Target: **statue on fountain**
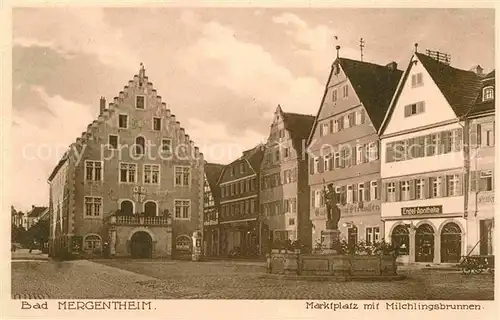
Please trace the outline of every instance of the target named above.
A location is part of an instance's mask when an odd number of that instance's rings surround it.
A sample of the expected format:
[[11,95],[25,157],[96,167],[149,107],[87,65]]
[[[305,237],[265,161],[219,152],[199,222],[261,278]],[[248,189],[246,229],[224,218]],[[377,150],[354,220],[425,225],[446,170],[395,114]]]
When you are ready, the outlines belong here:
[[327,210],[327,216],[326,229],[333,230],[338,230],[338,223],[340,219],[340,210],[337,205],[338,201],[338,195],[335,191],[332,183],[328,184],[328,188],[324,187],[323,192],[326,206]]

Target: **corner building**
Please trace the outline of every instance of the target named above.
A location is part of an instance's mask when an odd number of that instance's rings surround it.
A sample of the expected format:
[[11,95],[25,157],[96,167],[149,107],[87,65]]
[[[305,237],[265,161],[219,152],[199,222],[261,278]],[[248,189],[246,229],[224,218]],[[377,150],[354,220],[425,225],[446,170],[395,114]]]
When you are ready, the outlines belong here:
[[378,128],[379,128],[402,73],[394,62],[385,66],[376,64],[337,57],[332,66],[321,104],[308,141],[310,201],[310,218],[312,222],[312,238],[314,247],[318,247],[322,242],[322,233],[326,228],[327,215],[323,192],[324,188],[331,183],[339,195],[341,217],[339,222],[340,238],[351,244],[361,241],[372,243],[379,241],[383,232],[383,225],[380,219],[380,169]]
[[460,70],[449,65],[449,56],[444,54],[427,50],[426,54],[415,52],[411,58],[380,130],[382,146],[381,165],[382,187],[382,218],[385,224],[385,238],[401,248],[403,255],[399,258],[405,263],[457,263],[462,255],[466,255],[469,244],[467,237],[467,219],[464,194],[468,192],[466,170],[467,164],[464,147],[464,137],[468,136],[464,119],[471,111],[477,99],[481,86],[481,76],[472,71]]
[[87,256],[128,256],[140,258],[177,257],[189,255],[192,249],[191,236],[195,230],[202,230],[204,163],[202,155],[148,80],[143,65],[140,70],[107,108],[105,100],[101,98],[99,115],[75,141],[53,171],[49,178],[50,192],[50,255],[63,257],[72,254]]

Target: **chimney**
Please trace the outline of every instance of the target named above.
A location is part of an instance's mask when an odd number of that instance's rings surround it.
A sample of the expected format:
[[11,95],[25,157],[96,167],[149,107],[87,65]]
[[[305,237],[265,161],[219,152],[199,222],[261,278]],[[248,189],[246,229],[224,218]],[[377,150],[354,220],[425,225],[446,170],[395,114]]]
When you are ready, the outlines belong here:
[[101,96],[100,101],[100,114],[102,114],[106,107],[106,100],[105,98]]
[[480,76],[484,76],[483,69],[480,65],[477,65],[473,67],[469,70],[472,71],[477,74],[476,75]]
[[393,61],[389,63],[385,66],[389,69],[388,70],[392,71],[396,71],[397,69],[397,63]]

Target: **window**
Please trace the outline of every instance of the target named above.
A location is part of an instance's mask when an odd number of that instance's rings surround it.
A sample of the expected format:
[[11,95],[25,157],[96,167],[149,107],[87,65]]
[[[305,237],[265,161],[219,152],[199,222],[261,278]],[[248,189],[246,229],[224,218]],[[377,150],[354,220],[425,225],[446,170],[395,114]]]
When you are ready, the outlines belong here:
[[139,109],[145,109],[145,97],[143,96],[136,96],[136,108]]
[[407,105],[406,104],[404,112],[405,117],[409,117],[415,115],[423,113],[425,110],[425,105],[423,101],[419,102]]
[[313,190],[312,193],[312,203],[314,208],[318,208],[321,207],[321,200],[322,194],[321,190]]
[[338,152],[337,151],[334,155],[334,167],[336,168],[340,168],[340,153]]
[[431,177],[432,183],[432,197],[440,197],[441,195],[441,177],[433,177],[432,179]]
[[370,161],[374,161],[378,160],[378,143],[374,142],[370,142],[368,146],[369,151],[368,152],[368,160]]
[[162,119],[160,118],[154,117],[153,120],[153,130],[158,131],[160,131],[162,126]]
[[412,81],[411,83],[412,87],[417,87],[422,85],[423,84],[422,73],[412,74]]
[[329,167],[329,161],[330,155],[325,155],[323,159],[323,165],[324,171],[328,171],[332,169],[330,168]]
[[423,179],[417,179],[416,182],[415,195],[415,199],[424,199],[425,193],[424,195],[425,185],[425,180]]
[[159,179],[160,171],[160,166],[158,165],[145,164],[144,167],[144,183],[147,184],[160,184],[160,177]]
[[171,153],[172,151],[172,141],[169,139],[162,139],[162,152],[165,153]]
[[[479,190],[477,191],[492,191],[493,189],[493,177],[492,170],[486,170],[484,171],[480,171],[479,174]],[[475,188],[477,187],[473,186],[471,187]]]
[[136,170],[137,165],[136,164],[124,163],[120,163],[120,182],[125,183],[135,183],[136,179],[136,175],[137,169]]
[[332,102],[336,102],[337,100],[337,91],[336,89],[332,89]]
[[447,177],[447,196],[457,196],[460,194],[459,185],[459,175],[450,175],[448,176]]
[[329,123],[327,122],[328,123],[324,123],[321,125],[320,136],[322,136],[327,135],[329,131]]
[[145,152],[145,138],[141,136],[140,136],[136,138],[135,147],[136,156],[137,155],[143,155]]
[[348,96],[348,90],[349,92],[348,87],[348,85],[344,85],[343,88],[343,98],[347,98]]
[[103,175],[102,168],[103,162],[101,161],[96,161],[86,160],[85,163],[85,172],[86,180],[89,181],[102,181],[102,173]]
[[389,182],[391,183],[387,183],[387,200],[388,202],[392,202],[396,201],[395,188],[395,183],[393,182]]
[[284,147],[284,158],[288,158],[290,155],[290,148],[286,147],[285,149]]
[[347,188],[347,203],[353,203],[354,198],[353,189],[353,185],[348,185]]
[[494,88],[492,86],[488,86],[483,89],[483,101],[493,100],[494,98]]
[[146,201],[144,205],[144,212],[145,216],[147,216],[152,217],[157,216],[157,206],[156,202],[152,201]]
[[88,235],[85,237],[84,244],[84,250],[87,251],[92,251],[92,252],[101,250],[101,238],[97,235]]
[[86,196],[85,199],[85,216],[88,217],[98,217],[102,215],[102,199],[103,198],[99,197]]
[[128,115],[124,114],[119,114],[119,128],[124,128],[124,129],[128,128]]
[[484,146],[494,146],[494,133],[493,128],[489,129],[486,129],[485,132],[485,138],[487,139],[484,139]]
[[358,202],[363,202],[369,199],[365,199],[364,194],[365,196],[364,189],[365,191],[364,184],[365,183],[359,183],[358,185],[357,194],[358,192],[357,198]]
[[278,149],[276,149],[275,152],[276,161],[280,161],[280,150]]
[[240,163],[240,173],[243,173],[241,174],[245,173],[245,163]]
[[319,169],[320,165],[320,161],[319,157],[315,157],[317,158],[314,158],[314,173],[319,173],[320,171]]
[[343,128],[349,128],[349,115],[345,115],[344,117],[343,115]]
[[175,205],[175,219],[190,219],[190,200],[176,200],[174,201]]
[[338,132],[340,128],[339,129],[340,125],[339,122],[341,122],[337,119],[335,119],[333,123],[333,133],[334,133]]
[[134,204],[132,201],[128,200],[122,200],[120,203],[120,215],[128,216],[132,216],[134,213]]
[[377,199],[378,188],[377,181],[371,181],[370,184],[370,200],[372,201]]
[[353,112],[348,114],[349,123],[349,127],[353,127],[356,126],[355,112]]
[[285,131],[284,129],[280,129],[278,133],[279,133],[279,138],[282,139],[285,137]]
[[108,138],[108,145],[109,145],[111,149],[118,149],[118,136],[116,135],[109,135]]
[[288,223],[289,226],[291,226],[295,225],[295,218],[289,218]]
[[443,131],[445,132],[441,132],[441,140],[440,147],[443,154],[450,153],[452,150],[453,144],[452,146],[453,138],[453,131]]
[[406,201],[410,200],[410,181],[402,181],[401,184],[401,199],[402,201]]
[[[187,187],[190,186],[191,174],[191,168],[189,167],[182,167],[176,166],[174,170],[175,170],[175,186]],[[232,185],[232,194],[234,194],[234,185]]]
[[368,245],[372,245],[378,242],[379,240],[380,235],[380,231],[379,227],[367,227],[366,230],[366,242]]
[[400,254],[403,255],[408,255],[409,253],[409,231],[407,226],[403,225],[397,225],[392,232],[391,237],[391,241],[393,245],[394,246],[398,248]]

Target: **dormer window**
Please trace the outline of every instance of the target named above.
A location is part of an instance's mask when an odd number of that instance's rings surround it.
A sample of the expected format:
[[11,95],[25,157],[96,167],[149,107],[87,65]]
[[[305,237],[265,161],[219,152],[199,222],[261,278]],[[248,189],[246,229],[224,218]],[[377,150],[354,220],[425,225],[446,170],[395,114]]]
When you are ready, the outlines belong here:
[[487,101],[495,99],[494,98],[494,90],[493,86],[488,86],[483,89],[483,101]]

